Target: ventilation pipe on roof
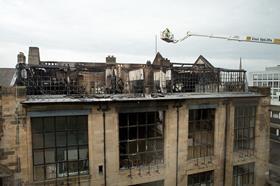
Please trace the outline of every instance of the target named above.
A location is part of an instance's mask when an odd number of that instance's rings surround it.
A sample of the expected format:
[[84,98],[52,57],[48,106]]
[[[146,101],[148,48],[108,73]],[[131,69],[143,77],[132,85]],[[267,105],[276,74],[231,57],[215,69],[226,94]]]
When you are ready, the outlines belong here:
[[40,61],[40,59],[39,48],[37,47],[29,47],[28,62],[28,64],[37,65],[39,65]]
[[114,55],[110,56],[110,55],[106,57],[106,63],[116,63],[116,57],[112,56]]
[[17,63],[20,64],[20,63],[25,64],[26,62],[26,58],[23,52],[19,52],[19,54],[17,56]]

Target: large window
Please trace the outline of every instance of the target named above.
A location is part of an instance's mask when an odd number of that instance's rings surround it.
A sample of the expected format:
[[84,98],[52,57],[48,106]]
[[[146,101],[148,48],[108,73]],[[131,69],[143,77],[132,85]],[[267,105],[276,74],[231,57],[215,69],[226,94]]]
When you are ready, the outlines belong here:
[[37,181],[56,178],[62,177],[66,177],[76,175],[88,174],[88,135],[87,116],[68,116],[66,117],[40,117],[31,119],[32,135],[32,145],[34,173],[34,180]]
[[257,74],[253,74],[253,80],[257,80],[258,78],[257,79]]
[[233,186],[245,186],[254,185],[254,163],[250,163],[248,164],[238,165],[233,167]]
[[164,125],[164,111],[160,111],[156,112],[148,112],[126,113],[119,113],[119,141],[120,163],[120,168],[124,169],[137,166],[150,165],[161,163],[163,163],[164,137],[163,133]]
[[188,159],[190,159],[202,157],[209,156],[213,155],[214,141],[214,131],[215,113],[215,109],[195,109],[189,111],[189,123],[188,144]]
[[208,171],[206,172],[198,173],[196,174],[188,175],[188,186],[213,186],[214,181],[213,176],[213,171]]
[[241,106],[237,106],[235,109],[235,115],[234,134],[234,151],[254,149],[255,137],[255,126],[256,108],[255,106],[243,105]]
[[132,186],[164,186],[164,180],[160,180],[162,181],[157,181],[145,183],[138,184],[134,185],[129,185]]

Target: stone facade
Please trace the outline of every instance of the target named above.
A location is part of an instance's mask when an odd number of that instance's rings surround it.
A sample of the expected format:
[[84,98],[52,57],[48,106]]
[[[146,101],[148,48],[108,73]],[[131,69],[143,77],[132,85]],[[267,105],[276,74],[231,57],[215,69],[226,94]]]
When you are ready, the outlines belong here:
[[[188,181],[188,175],[213,170],[214,172],[214,185],[232,185],[233,173],[233,166],[253,162],[255,163],[255,185],[264,185],[266,180],[268,155],[269,116],[268,114],[269,98],[261,96],[251,96],[244,98],[223,98],[201,99],[165,100],[148,102],[143,100],[136,103],[130,102],[121,103],[107,102],[109,109],[104,111],[105,120],[106,162],[106,185],[113,185],[117,186],[132,185],[160,180],[164,180],[164,185],[176,185],[176,173],[177,175],[177,185],[187,185]],[[50,185],[71,183],[71,185],[91,185],[104,185],[104,173],[99,173],[99,166],[104,166],[104,149],[103,112],[99,109],[100,105],[96,103],[81,103],[72,104],[59,102],[54,104],[22,104],[26,97],[19,95],[16,96],[16,88],[10,88],[6,93],[2,92],[1,102],[3,123],[2,124],[4,134],[1,139],[1,157],[0,164],[10,170],[11,175],[6,175],[7,177],[3,180],[5,184],[12,185],[16,183],[21,183],[24,185]],[[83,109],[89,109],[88,124],[89,174],[84,176],[50,180],[43,182],[37,182],[33,181],[33,177],[31,125],[30,118],[27,113],[34,111],[48,111],[69,109],[69,107],[76,110]],[[163,104],[165,105],[164,141],[164,163],[154,166],[146,166],[124,170],[119,169],[119,143],[118,112],[119,108],[127,107],[131,107],[135,109],[149,106],[157,108]],[[188,132],[189,110],[191,105],[206,105],[212,104],[216,105],[215,110],[214,143],[214,155],[205,157],[188,160]],[[255,150],[249,153],[239,152],[233,152],[235,111],[235,106],[241,104],[247,104],[250,103],[256,104],[257,108],[256,116],[255,137]],[[179,124],[178,129],[178,154],[177,153],[177,124]],[[178,155],[178,171],[176,171],[176,159]]]

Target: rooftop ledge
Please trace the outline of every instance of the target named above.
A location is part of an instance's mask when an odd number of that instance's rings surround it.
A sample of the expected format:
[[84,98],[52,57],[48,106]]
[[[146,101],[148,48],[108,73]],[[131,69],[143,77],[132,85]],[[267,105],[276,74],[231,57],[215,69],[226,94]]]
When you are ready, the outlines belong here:
[[260,97],[264,97],[266,96],[259,93],[247,92],[223,92],[221,93],[183,93],[161,94],[147,94],[143,95],[125,94],[119,94],[111,95],[113,94],[91,95],[90,96],[76,95],[29,95],[26,100],[21,103],[25,104],[29,104],[52,103],[84,103],[105,102],[111,102],[134,101],[148,101],[173,100],[177,100],[200,99],[209,99],[220,98],[218,99],[227,98],[237,98]]

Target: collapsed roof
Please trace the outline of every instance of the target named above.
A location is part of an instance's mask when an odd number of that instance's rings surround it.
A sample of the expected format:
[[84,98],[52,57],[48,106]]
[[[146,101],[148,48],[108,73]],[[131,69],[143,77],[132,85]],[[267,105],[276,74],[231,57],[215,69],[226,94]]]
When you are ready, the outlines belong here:
[[27,95],[81,95],[104,94],[132,94],[142,96],[146,94],[159,93],[164,94],[184,92],[245,92],[246,72],[243,70],[233,70],[213,67],[213,65],[202,56],[199,56],[195,63],[172,63],[169,59],[165,58],[159,53],[157,53],[152,63],[148,61],[146,64],[139,64],[117,63],[115,56],[107,56],[106,62],[100,63],[69,62],[47,61],[40,61],[39,48],[35,47],[30,47],[29,52],[28,65],[25,61],[25,57],[23,53],[18,54],[17,75],[16,85],[26,86]]

